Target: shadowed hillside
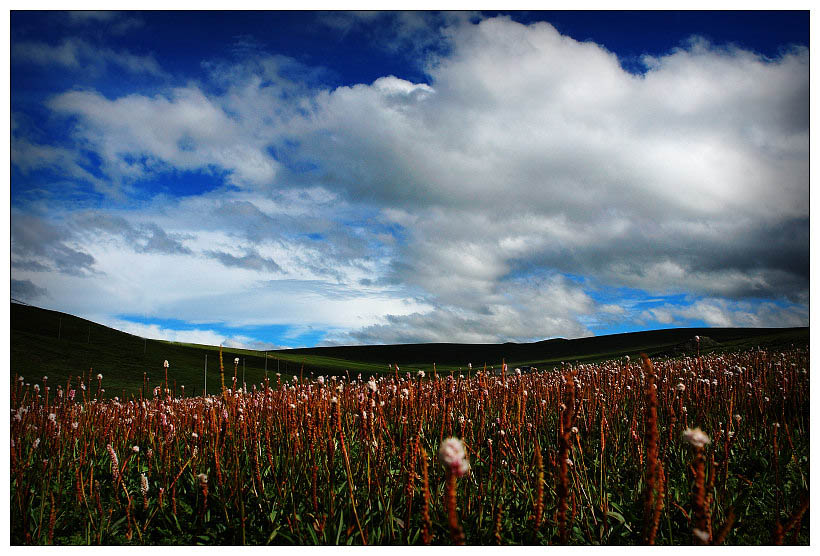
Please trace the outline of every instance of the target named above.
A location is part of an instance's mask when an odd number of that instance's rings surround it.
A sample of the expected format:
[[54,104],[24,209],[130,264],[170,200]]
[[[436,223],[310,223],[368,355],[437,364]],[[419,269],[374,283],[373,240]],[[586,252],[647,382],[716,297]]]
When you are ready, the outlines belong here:
[[[265,352],[228,348],[223,353],[226,386],[233,381],[235,357],[241,359],[236,369],[239,386],[244,375],[247,386],[261,383],[267,375],[275,384],[277,373],[307,377],[323,374],[373,374],[387,371],[389,365],[398,364],[403,371],[419,369],[430,370],[435,362],[437,370],[466,372],[467,364],[472,363],[473,371],[484,366],[498,366],[505,360],[511,367],[529,365],[548,368],[563,361],[593,361],[645,352],[653,356],[672,356],[695,352],[694,335],[701,336],[701,352],[765,345],[769,346],[808,342],[808,328],[768,329],[738,329],[698,328],[661,330],[576,339],[553,339],[533,343],[475,344],[453,344],[447,343],[324,347],[271,351]],[[180,395],[185,384],[185,395],[200,395],[205,385],[204,369],[207,355],[207,391],[213,393],[221,388],[218,347],[145,339],[64,313],[11,303],[11,376],[18,374],[34,382],[47,375],[50,384],[63,383],[73,376],[75,385],[80,375],[103,373],[106,396],[139,394],[146,379],[150,388],[164,381],[163,360],[170,361],[169,383]]]

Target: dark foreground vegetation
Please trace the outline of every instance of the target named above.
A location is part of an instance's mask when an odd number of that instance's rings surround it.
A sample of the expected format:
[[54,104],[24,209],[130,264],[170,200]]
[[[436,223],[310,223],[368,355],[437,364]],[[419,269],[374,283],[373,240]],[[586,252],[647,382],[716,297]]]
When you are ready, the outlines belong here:
[[152,384],[130,399],[101,399],[109,377],[93,373],[67,380],[11,375],[11,544],[620,544],[809,544],[809,358],[808,345],[697,355],[692,356],[616,359],[499,377],[488,373],[407,373],[396,367],[381,375],[293,377],[275,375],[242,391],[240,362],[230,358],[210,397],[176,397],[161,365]]

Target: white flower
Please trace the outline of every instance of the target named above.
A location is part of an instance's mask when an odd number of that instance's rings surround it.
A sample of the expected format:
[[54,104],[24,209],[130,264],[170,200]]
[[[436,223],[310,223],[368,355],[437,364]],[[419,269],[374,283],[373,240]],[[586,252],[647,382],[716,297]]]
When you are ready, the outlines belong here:
[[685,391],[686,387],[683,383],[678,383],[676,387],[677,392],[681,392]]
[[168,360],[165,360],[163,365],[165,369],[169,368],[169,364]]
[[132,449],[134,453],[138,453],[140,449],[139,446],[135,445],[134,445]]
[[235,365],[238,365],[239,361],[239,359],[237,356],[234,361]]
[[709,536],[708,532],[695,528],[692,533],[702,541],[704,542],[708,542],[709,538]]
[[465,475],[470,469],[469,461],[467,460],[463,442],[455,437],[451,437],[444,440],[440,446],[438,454],[439,461],[453,474],[457,477]]
[[692,429],[688,428],[683,432],[683,436],[686,441],[695,447],[701,448],[710,443],[711,441],[708,435],[707,435],[699,428]]

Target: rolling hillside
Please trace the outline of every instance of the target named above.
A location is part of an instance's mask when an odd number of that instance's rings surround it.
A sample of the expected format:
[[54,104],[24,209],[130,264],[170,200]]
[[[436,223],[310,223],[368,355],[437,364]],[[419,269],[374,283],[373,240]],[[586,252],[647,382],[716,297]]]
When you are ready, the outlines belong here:
[[[234,358],[241,358],[236,374],[249,385],[262,382],[266,375],[275,383],[277,371],[284,375],[350,374],[387,372],[389,364],[398,364],[403,371],[416,369],[431,370],[434,363],[440,372],[465,371],[469,361],[475,369],[485,366],[499,366],[504,359],[511,367],[527,365],[550,367],[564,361],[591,361],[646,352],[653,356],[671,356],[694,352],[694,335],[703,336],[702,351],[809,342],[809,328],[762,329],[699,328],[660,330],[568,340],[554,339],[531,343],[477,344],[415,344],[325,347],[273,351],[265,352],[227,348],[223,350],[226,384],[230,385],[234,370]],[[11,377],[17,374],[38,382],[46,375],[50,384],[64,383],[71,377],[101,373],[106,396],[139,394],[145,378],[152,388],[164,379],[163,360],[170,361],[169,382],[180,394],[185,384],[185,395],[199,395],[203,392],[205,363],[207,354],[207,391],[213,393],[220,389],[218,347],[148,340],[63,313],[11,303]]]

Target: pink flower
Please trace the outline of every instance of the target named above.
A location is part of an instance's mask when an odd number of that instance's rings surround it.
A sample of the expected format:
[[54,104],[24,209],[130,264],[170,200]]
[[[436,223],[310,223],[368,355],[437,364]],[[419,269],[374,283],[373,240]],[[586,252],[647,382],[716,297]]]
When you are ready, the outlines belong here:
[[703,448],[707,444],[711,443],[711,439],[699,428],[692,429],[688,428],[683,432],[684,439],[694,447]]
[[461,440],[454,437],[451,437],[444,440],[440,446],[438,457],[441,464],[457,477],[463,476],[469,471],[470,467],[469,463],[466,457],[464,446]]

